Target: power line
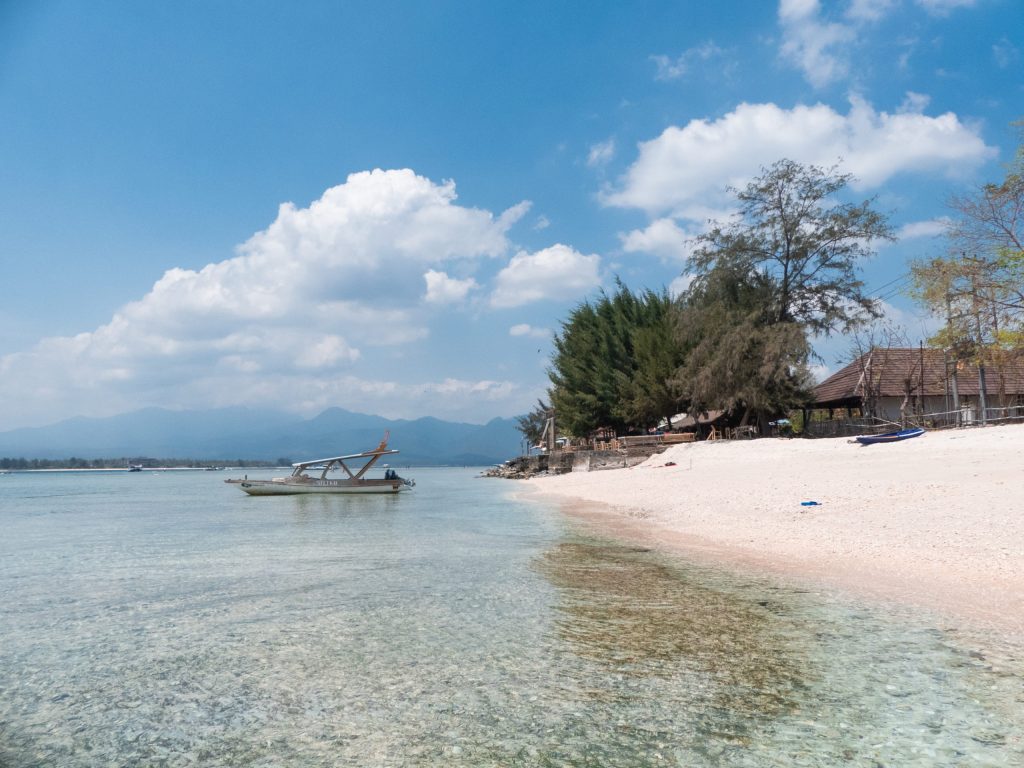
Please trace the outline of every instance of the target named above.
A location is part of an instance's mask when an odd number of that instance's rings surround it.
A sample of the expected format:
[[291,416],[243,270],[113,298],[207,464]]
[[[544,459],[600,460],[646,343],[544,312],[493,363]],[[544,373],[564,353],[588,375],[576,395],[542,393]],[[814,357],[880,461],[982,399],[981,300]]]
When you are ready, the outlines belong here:
[[906,280],[910,275],[909,271],[902,274],[882,285],[869,291],[868,293],[873,294],[879,293],[894,283]]
[[[912,277],[909,273],[905,273],[883,285],[873,293],[880,294],[875,296],[876,300],[885,301],[902,293],[911,283]],[[888,289],[883,292],[887,287]]]

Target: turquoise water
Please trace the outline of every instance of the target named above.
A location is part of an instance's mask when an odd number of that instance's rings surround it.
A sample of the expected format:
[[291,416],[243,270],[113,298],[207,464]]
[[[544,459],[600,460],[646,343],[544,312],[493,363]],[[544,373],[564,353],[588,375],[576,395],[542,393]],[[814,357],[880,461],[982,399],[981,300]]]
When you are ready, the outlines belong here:
[[13,474],[0,477],[0,766],[758,766],[1024,766],[1024,665],[1014,647],[987,648],[913,617],[902,617],[589,536],[550,508],[505,499],[513,483],[476,478],[473,470],[419,469],[415,491],[391,498],[248,497],[221,481],[232,473]]

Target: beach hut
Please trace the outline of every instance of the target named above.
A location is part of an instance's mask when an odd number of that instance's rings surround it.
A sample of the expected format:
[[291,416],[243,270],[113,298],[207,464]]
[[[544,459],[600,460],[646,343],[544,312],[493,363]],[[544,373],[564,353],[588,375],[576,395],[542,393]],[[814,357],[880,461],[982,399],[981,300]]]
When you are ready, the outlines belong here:
[[[688,414],[684,413],[674,416],[672,420],[672,428],[677,435],[692,435],[692,439],[699,439],[718,438],[722,432],[722,426],[727,416],[726,412],[719,410],[710,410],[703,413]],[[680,442],[683,440],[671,439],[667,434],[665,442]]]

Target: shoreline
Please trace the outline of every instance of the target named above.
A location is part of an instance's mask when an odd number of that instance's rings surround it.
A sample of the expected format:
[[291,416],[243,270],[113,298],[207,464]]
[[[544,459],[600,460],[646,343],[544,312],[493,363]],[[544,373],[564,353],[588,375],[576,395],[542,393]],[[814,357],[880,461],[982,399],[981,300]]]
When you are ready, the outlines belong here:
[[[880,602],[925,609],[967,629],[998,633],[1017,642],[1024,640],[1024,425],[932,432],[902,443],[862,447],[843,438],[818,440],[780,439],[680,444],[632,468],[534,478],[524,481],[526,495],[560,502],[564,513],[613,538],[636,541],[708,564],[782,577]],[[817,506],[801,506],[802,501],[818,501]]]

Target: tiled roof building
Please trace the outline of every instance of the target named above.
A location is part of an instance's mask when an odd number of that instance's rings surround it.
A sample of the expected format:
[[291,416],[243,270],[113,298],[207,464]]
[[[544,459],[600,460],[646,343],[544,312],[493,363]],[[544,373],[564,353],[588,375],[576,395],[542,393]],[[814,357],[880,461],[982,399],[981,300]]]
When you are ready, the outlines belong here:
[[[979,386],[978,366],[962,361],[955,364],[942,349],[874,348],[816,386],[814,408],[874,410],[877,417],[890,418],[901,416],[901,406],[917,413],[939,413],[953,410],[954,370],[956,390],[961,408],[974,408],[978,402]],[[1024,398],[1024,361],[1018,360],[1000,365],[987,365],[985,372],[986,405],[990,408],[1020,404]]]

